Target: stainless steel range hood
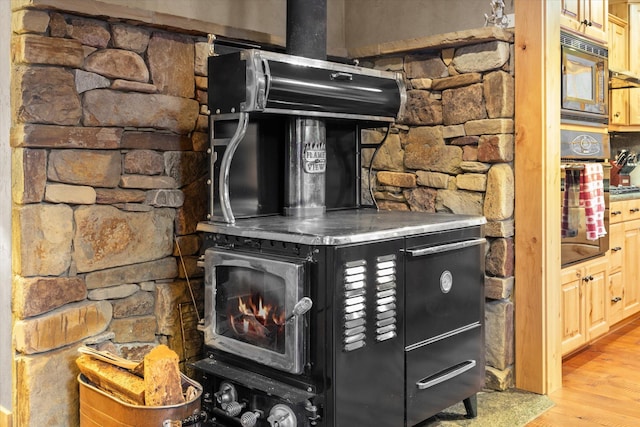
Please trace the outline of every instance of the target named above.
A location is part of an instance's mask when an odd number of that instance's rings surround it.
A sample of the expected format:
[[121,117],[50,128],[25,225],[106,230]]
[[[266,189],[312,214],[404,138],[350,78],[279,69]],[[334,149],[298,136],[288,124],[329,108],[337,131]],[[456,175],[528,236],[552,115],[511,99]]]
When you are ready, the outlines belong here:
[[625,70],[617,70],[609,69],[609,89],[611,90],[633,88],[640,88],[640,76],[634,75],[631,71]]

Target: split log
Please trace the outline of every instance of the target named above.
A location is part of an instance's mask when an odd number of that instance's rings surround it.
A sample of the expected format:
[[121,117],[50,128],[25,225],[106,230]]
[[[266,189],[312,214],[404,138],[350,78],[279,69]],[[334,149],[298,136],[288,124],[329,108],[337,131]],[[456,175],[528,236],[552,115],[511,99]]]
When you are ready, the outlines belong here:
[[145,405],[145,381],[139,377],[128,371],[108,363],[83,354],[76,359],[76,363],[81,373],[90,381],[95,384],[101,389],[111,393],[120,399],[128,403],[140,405]]
[[179,360],[178,356],[175,352],[164,345],[160,345],[152,349],[143,359],[144,371],[145,399],[146,406],[159,406],[172,405],[184,403],[184,396],[182,392],[182,386],[179,368]]

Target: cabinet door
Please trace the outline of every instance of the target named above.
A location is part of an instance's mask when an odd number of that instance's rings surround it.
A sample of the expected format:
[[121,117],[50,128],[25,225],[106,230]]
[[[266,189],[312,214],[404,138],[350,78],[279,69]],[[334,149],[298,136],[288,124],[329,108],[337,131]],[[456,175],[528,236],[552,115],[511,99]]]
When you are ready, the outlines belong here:
[[561,301],[562,313],[561,346],[563,355],[567,354],[583,345],[586,341],[585,314],[585,305],[582,296],[582,275],[580,269],[570,268],[562,271]]
[[[609,68],[615,70],[627,70],[628,68],[627,22],[616,17],[610,14],[608,26],[609,58]],[[615,125],[626,125],[628,121],[628,89],[615,89],[609,91],[610,99],[609,111],[610,113],[610,124]]]
[[624,288],[623,303],[623,315],[625,318],[640,311],[640,292],[639,288],[640,284],[638,280],[640,269],[638,265],[638,256],[640,249],[640,220],[625,222],[624,264],[623,275],[623,284]]
[[609,268],[611,272],[620,270],[623,266],[624,254],[625,250],[624,249],[625,238],[624,231],[624,225],[621,223],[615,223],[610,225],[609,233],[610,239]]
[[623,319],[623,304],[622,300],[623,296],[623,281],[622,277],[623,275],[622,271],[609,274],[609,310],[608,314],[609,318],[609,324],[613,325]]
[[[640,75],[640,4],[629,4],[629,46],[629,70],[636,75]],[[640,125],[640,89],[633,89],[629,91],[629,119],[628,121],[629,125]]]
[[582,18],[587,21],[585,28],[585,34],[589,36],[606,42],[607,36],[608,2],[605,0],[584,0],[584,14]]
[[586,274],[583,278],[584,287],[587,339],[592,340],[604,334],[609,330],[608,313],[609,304],[608,291],[608,265],[606,258],[600,261],[595,261],[589,264]]

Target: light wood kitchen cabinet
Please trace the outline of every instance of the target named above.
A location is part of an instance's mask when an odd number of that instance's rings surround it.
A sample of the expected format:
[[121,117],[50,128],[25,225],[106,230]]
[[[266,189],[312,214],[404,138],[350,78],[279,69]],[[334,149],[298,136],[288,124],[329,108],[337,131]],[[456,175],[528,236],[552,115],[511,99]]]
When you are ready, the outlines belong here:
[[607,40],[607,34],[608,0],[561,0],[561,25],[566,28],[581,34],[589,38],[601,41],[606,44]]
[[638,279],[640,278],[640,269],[638,265],[638,255],[640,252],[640,220],[634,220],[624,222],[624,233],[625,235],[623,269],[623,293],[622,297],[623,311],[623,318],[626,318],[640,311],[640,284]]
[[583,345],[606,333],[609,329],[608,313],[609,307],[609,283],[608,272],[609,264],[606,257],[602,257],[562,269],[561,284],[562,331],[561,346],[563,356],[579,348]]
[[[628,60],[628,46],[627,21],[620,18],[614,15],[609,15],[608,31],[609,61],[609,68],[614,70],[623,71],[629,69]],[[610,125],[614,125],[625,126],[629,124],[628,119],[629,105],[628,101],[629,97],[629,89],[614,89],[609,91],[610,103],[609,105]]]

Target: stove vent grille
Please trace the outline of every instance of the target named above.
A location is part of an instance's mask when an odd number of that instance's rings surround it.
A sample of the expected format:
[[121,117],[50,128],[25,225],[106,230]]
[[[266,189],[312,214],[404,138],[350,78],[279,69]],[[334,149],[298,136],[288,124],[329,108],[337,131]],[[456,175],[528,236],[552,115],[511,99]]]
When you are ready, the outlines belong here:
[[379,256],[376,260],[376,324],[375,337],[376,341],[384,341],[393,338],[397,336],[396,327],[397,318],[396,311],[396,255]]
[[343,347],[345,351],[352,351],[365,346],[366,332],[366,280],[367,264],[365,260],[358,260],[346,263],[344,267],[344,324]]

